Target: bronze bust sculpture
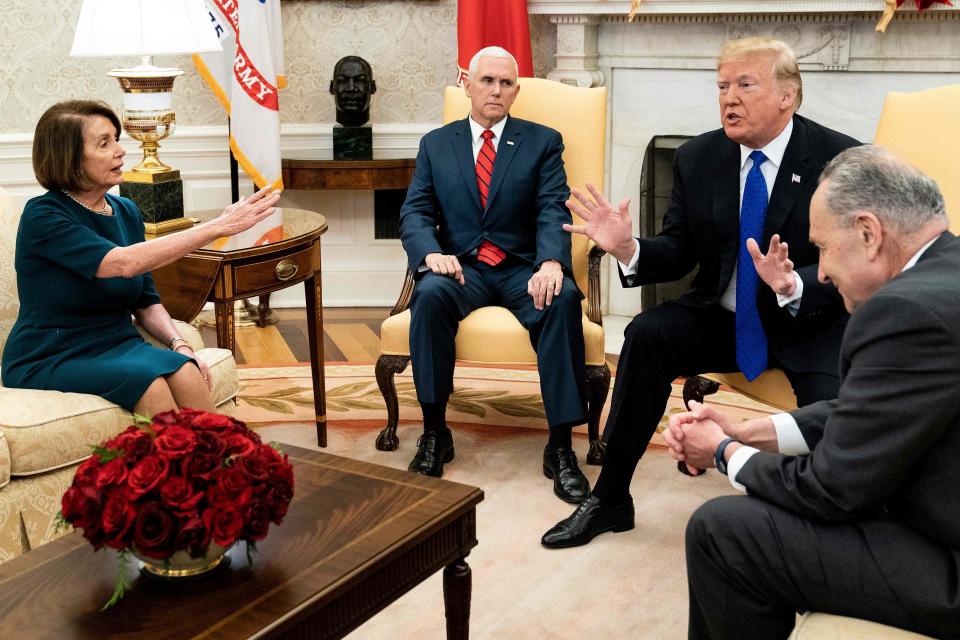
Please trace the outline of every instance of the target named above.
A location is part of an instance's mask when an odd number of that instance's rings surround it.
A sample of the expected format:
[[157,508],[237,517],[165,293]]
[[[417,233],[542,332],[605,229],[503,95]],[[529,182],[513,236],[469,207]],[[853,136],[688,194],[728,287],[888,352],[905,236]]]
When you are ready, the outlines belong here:
[[376,84],[373,78],[372,69],[369,63],[364,59],[358,56],[347,56],[342,58],[336,63],[329,90],[335,96],[336,112],[336,121],[346,127],[358,127],[364,125],[369,119],[370,97],[376,90]]

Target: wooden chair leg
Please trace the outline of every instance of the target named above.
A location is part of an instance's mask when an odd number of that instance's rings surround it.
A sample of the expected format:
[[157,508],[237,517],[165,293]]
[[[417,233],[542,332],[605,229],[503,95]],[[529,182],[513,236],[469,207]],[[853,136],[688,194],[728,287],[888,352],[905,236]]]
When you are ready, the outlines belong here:
[[608,366],[605,364],[601,366],[590,365],[586,367],[586,379],[588,394],[588,432],[590,447],[587,457],[587,463],[593,465],[603,465],[605,445],[599,438],[599,425],[603,407],[606,401],[610,384],[611,373]]
[[393,451],[397,449],[399,442],[396,432],[399,418],[398,398],[394,382],[394,375],[403,372],[410,360],[410,356],[401,356],[381,355],[376,362],[375,373],[378,386],[386,404],[387,416],[387,425],[379,434],[376,443],[376,449],[384,451]]

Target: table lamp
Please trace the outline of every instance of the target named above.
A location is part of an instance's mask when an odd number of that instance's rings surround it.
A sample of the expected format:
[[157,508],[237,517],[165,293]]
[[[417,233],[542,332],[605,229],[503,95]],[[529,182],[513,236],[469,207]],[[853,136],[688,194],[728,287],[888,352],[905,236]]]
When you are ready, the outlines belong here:
[[177,68],[158,68],[150,61],[153,55],[187,54],[223,50],[204,0],[83,0],[70,57],[142,56],[141,64],[131,68],[111,70],[107,75],[117,78],[123,92],[122,126],[130,137],[140,142],[144,157],[132,170],[123,172],[124,182],[120,187],[121,195],[133,199],[141,208],[147,233],[161,233],[190,226],[193,221],[183,217],[183,198],[180,172],[161,162],[158,156],[159,141],[174,133],[176,119],[172,104],[173,80],[185,72]]

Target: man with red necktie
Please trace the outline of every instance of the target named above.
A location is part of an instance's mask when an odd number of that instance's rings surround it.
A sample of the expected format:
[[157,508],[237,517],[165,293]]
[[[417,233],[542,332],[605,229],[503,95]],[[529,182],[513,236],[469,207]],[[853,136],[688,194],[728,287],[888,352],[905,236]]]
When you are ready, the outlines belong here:
[[558,131],[508,115],[519,90],[516,60],[501,47],[486,47],[473,56],[464,86],[472,105],[469,116],[428,133],[421,141],[414,175],[400,214],[401,239],[417,281],[411,301],[410,347],[415,386],[424,417],[424,432],[409,470],[438,478],[454,456],[453,437],[445,422],[446,403],[451,392],[455,359],[455,339],[459,321],[481,306],[498,305],[508,308],[528,331],[537,354],[541,386],[550,433],[543,460],[544,473],[554,481],[554,493],[563,500],[577,504],[587,496],[590,486],[579,468],[571,442],[571,428],[586,421],[583,381],[584,349],[581,320],[581,294],[572,276],[570,239],[561,226],[572,221],[565,203],[569,195],[562,158],[563,144]]

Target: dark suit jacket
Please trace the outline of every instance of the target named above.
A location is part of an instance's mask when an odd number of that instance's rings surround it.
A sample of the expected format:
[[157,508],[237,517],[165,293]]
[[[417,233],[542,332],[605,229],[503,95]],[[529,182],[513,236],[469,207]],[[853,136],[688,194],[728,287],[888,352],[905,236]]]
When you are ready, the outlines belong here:
[[[769,199],[761,248],[765,251],[771,236],[777,232],[789,246],[789,255],[804,286],[799,311],[796,317],[778,306],[774,292],[761,282],[758,294],[758,307],[771,351],[786,368],[799,372],[837,373],[837,348],[848,316],[834,287],[817,282],[818,251],[809,241],[808,206],[823,167],[843,149],[860,144],[855,140],[795,114],[793,131]],[[674,158],[672,196],[660,233],[652,239],[641,239],[637,273],[631,277],[620,277],[625,287],[678,280],[700,265],[689,291],[675,302],[699,308],[717,303],[734,275],[739,236],[739,187],[740,147],[719,129],[693,138],[679,148]]]
[[561,224],[571,223],[571,215],[565,204],[569,194],[562,158],[563,145],[560,133],[545,126],[508,116],[499,144],[485,212],[481,207],[472,149],[471,130],[467,119],[454,122],[428,133],[421,141],[414,174],[400,213],[401,240],[408,257],[410,269],[415,273],[427,254],[434,252],[462,256],[476,249],[483,239],[487,239],[508,253],[534,266],[551,259],[559,261],[567,274],[571,275],[571,241]]
[[[830,522],[861,520],[867,542],[887,576],[902,584],[922,578],[923,567],[898,567],[900,537],[891,534],[889,524],[899,522],[954,550],[954,564],[960,561],[960,320],[960,240],[947,231],[922,255],[918,264],[889,281],[854,313],[845,332],[841,350],[842,385],[837,399],[816,403],[792,412],[812,452],[801,457],[762,453],[753,455],[736,477],[751,493],[808,519]],[[924,597],[918,582],[911,589],[918,597]]]

